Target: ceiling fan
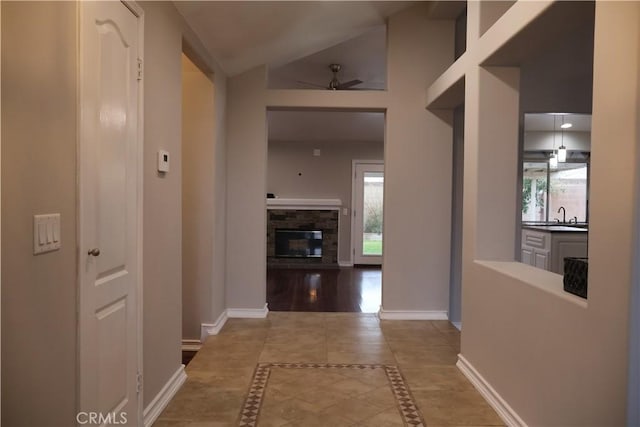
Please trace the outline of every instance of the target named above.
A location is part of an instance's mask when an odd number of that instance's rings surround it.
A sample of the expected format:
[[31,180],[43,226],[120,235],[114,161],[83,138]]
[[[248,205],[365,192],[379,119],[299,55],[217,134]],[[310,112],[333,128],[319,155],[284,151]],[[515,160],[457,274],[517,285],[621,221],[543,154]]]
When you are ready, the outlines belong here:
[[361,88],[353,88],[364,81],[357,79],[352,80],[342,83],[338,80],[337,74],[341,69],[341,64],[333,63],[329,65],[329,67],[333,74],[333,78],[329,82],[327,86],[317,84],[309,82],[301,81],[297,81],[298,83],[311,86],[322,88],[329,90],[358,90]]

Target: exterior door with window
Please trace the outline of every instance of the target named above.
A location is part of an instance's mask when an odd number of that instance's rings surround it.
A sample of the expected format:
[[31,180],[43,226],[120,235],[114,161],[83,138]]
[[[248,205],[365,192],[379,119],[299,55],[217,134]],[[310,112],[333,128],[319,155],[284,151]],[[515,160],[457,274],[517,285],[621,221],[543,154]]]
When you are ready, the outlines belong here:
[[384,164],[380,162],[354,162],[354,170],[353,193],[354,197],[352,231],[353,259],[354,264],[382,265],[383,237]]

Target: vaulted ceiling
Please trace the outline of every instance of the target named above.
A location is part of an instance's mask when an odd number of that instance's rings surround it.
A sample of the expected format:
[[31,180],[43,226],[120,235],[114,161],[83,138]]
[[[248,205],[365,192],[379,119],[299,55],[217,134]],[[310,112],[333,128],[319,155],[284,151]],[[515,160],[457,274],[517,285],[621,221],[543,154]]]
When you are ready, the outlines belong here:
[[[399,1],[175,1],[175,6],[225,72],[232,77],[259,65],[266,64],[271,68],[279,67],[296,60],[311,55],[359,36],[384,24],[389,16],[409,6],[413,2]],[[358,52],[354,51],[352,56],[349,52],[341,52],[343,58],[357,57]],[[347,69],[352,67],[345,64]]]
[[[175,1],[175,6],[225,72],[232,77],[265,63],[269,68],[269,88],[297,88],[314,89],[313,85],[298,83],[307,82],[317,85],[316,89],[324,89],[332,76],[328,64],[339,63],[343,67],[337,77],[343,82],[358,78],[364,82],[354,88],[384,90],[386,86],[386,22],[388,17],[416,3],[411,1]],[[270,111],[268,116],[270,141],[292,141],[335,142],[356,141],[382,142],[384,138],[384,113],[344,111]]]

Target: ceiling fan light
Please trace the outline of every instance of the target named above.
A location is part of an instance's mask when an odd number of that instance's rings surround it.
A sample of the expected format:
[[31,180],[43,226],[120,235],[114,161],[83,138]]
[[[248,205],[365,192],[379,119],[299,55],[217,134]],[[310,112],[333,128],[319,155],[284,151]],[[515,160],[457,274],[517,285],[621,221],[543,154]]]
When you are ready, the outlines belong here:
[[354,79],[346,82],[341,82],[338,78],[338,73],[341,69],[341,64],[333,63],[328,66],[333,74],[332,78],[327,85],[322,85],[310,82],[298,80],[295,82],[302,85],[326,89],[335,91],[342,90],[365,90],[365,88],[357,88],[353,87],[363,83],[363,81],[358,79]]

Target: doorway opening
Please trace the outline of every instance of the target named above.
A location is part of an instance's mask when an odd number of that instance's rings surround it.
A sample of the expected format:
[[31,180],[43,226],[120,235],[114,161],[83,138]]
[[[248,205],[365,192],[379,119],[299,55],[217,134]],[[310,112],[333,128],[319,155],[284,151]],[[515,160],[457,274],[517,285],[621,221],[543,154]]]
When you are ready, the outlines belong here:
[[[267,219],[267,301],[270,311],[378,312],[381,302],[382,220],[383,170],[385,127],[385,111],[370,111],[339,109],[279,109],[268,110]],[[355,195],[354,166],[356,161],[362,166],[373,166],[374,170],[361,171],[362,187]],[[359,251],[361,258],[354,258],[354,241],[366,250]],[[356,201],[371,208],[371,214],[363,215],[364,210],[356,205]],[[354,222],[354,214],[363,221]],[[354,224],[360,226],[356,232]]]
[[380,161],[373,161],[353,160],[352,208],[352,247],[353,263],[358,266],[367,265],[382,266],[383,246],[383,219],[384,197],[384,163]]
[[215,125],[214,120],[214,86],[212,76],[202,71],[187,55],[182,54],[182,63],[182,224],[182,343],[183,361],[186,365],[199,349],[201,344],[201,326],[207,319],[213,275],[212,262],[213,258],[214,208],[214,169],[212,165],[214,158]]

